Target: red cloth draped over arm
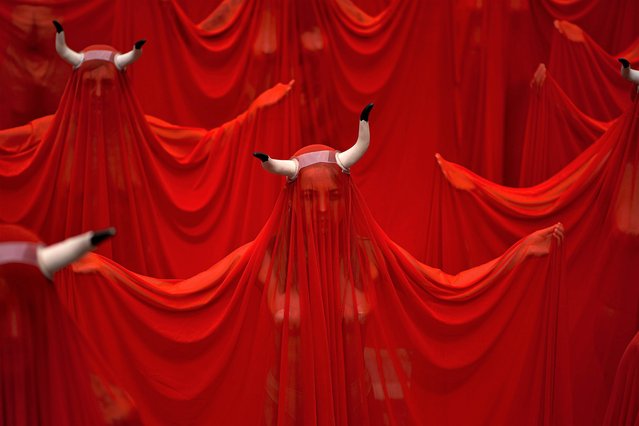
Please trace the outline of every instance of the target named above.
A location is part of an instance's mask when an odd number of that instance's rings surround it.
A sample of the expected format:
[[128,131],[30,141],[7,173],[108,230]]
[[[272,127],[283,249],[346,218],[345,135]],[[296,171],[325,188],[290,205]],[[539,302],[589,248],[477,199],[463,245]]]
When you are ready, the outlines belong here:
[[[605,51],[601,46],[579,27],[566,21],[556,21],[557,30],[553,36],[548,67],[559,85],[578,108],[586,114],[598,120],[610,120],[616,118],[631,105],[630,83],[619,77],[620,66],[617,57]],[[631,61],[637,61],[638,56],[626,58]]]
[[519,186],[531,186],[545,180],[557,172],[576,157],[587,147],[601,136],[611,123],[601,122],[586,115],[577,108],[559,86],[545,66],[541,63],[531,83],[531,94],[528,112],[519,180]]
[[154,424],[402,424],[490,422],[536,424],[558,416],[569,407],[558,403],[565,393],[557,391],[563,383],[555,368],[567,357],[559,357],[558,333],[563,333],[558,309],[560,253],[528,260],[530,252],[548,252],[552,237],[540,240],[537,233],[520,241],[495,260],[454,276],[422,264],[390,240],[376,224],[351,179],[334,164],[318,164],[302,169],[296,181],[286,184],[270,218],[256,239],[205,271],[185,281],[164,281],[135,274],[95,254],[65,273],[57,290],[79,325],[103,353],[138,404],[144,421]]
[[[617,363],[626,343],[637,327],[639,290],[636,285],[637,239],[639,232],[636,221],[639,192],[639,182],[637,178],[639,127],[638,105],[636,101],[600,138],[573,161],[549,179],[535,186],[524,188],[511,188],[497,185],[470,172],[465,168],[439,159],[444,178],[435,188],[441,200],[430,223],[434,238],[429,255],[445,268],[458,271],[475,262],[480,262],[501,251],[513,239],[545,224],[561,221],[566,226],[568,237],[566,243],[565,299],[559,301],[565,307],[570,331],[570,373],[573,386],[572,397],[574,402],[575,424],[602,421]],[[435,227],[439,222],[441,229]]]
[[[72,75],[56,116],[35,120],[27,126],[0,131],[0,197],[4,200],[0,215],[2,221],[22,224],[41,231],[46,242],[53,242],[86,230],[112,226],[132,237],[129,241],[108,242],[99,252],[114,258],[136,271],[169,277],[185,276],[199,271],[234,248],[253,238],[259,229],[259,220],[267,217],[278,181],[265,179],[267,184],[255,189],[250,154],[263,138],[273,138],[274,122],[283,124],[287,105],[281,101],[291,89],[291,85],[279,84],[260,95],[248,109],[233,120],[213,130],[175,126],[144,115],[131,91],[126,75],[103,61],[93,68],[94,61],[84,65]],[[256,195],[243,205],[245,210],[228,209],[246,195]],[[192,249],[207,255],[198,257],[192,256]],[[287,136],[286,128],[277,133]],[[246,214],[246,221],[239,218]]]

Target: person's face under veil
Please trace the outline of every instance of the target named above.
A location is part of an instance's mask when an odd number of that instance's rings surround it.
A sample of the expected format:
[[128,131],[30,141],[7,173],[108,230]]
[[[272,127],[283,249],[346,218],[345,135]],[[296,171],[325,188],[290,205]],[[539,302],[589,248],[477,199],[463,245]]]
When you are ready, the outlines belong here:
[[[265,408],[266,424],[305,424],[312,409],[308,404],[315,401],[322,407],[332,407],[335,394],[342,395],[339,403],[348,408],[348,413],[341,413],[356,423],[360,412],[368,410],[367,404],[375,404],[375,396],[371,389],[370,376],[366,366],[363,336],[371,315],[373,300],[369,294],[377,281],[378,269],[375,254],[365,214],[357,200],[357,192],[348,173],[343,172],[337,164],[320,162],[302,168],[294,181],[287,183],[281,221],[273,223],[275,234],[272,249],[268,250],[262,266],[267,292],[267,305],[277,331],[273,337],[275,358],[267,374],[265,389],[268,396]],[[331,408],[321,414],[318,418],[334,419],[335,414]]]
[[341,173],[335,165],[321,163],[303,169],[300,173],[296,198],[302,211],[307,231],[317,238],[323,238],[332,233],[337,231],[345,215],[345,193],[346,189],[340,181]]
[[92,61],[83,65],[81,77],[84,92],[95,102],[105,98],[112,93],[115,82],[117,71],[115,67],[110,63],[99,61]]
[[[114,189],[124,192],[128,190],[126,185],[133,184],[136,188],[140,181],[134,165],[139,154],[135,149],[143,149],[147,144],[145,131],[146,127],[145,118],[134,97],[125,74],[117,69],[113,62],[102,60],[89,60],[82,63],[72,74],[59,107],[56,121],[52,128],[56,139],[64,139],[63,169],[73,170],[81,166],[83,161],[89,162],[83,168],[86,172],[78,176],[62,174],[63,182],[59,182],[58,189],[70,185],[82,185],[82,191],[69,189],[69,194],[78,198],[78,202],[85,202],[85,194],[93,192],[98,193],[107,189],[95,187],[106,182],[110,192]],[[108,46],[96,46],[95,49],[109,52]]]
[[[118,53],[112,47],[105,45],[94,45],[86,48],[83,52],[86,56],[95,55],[99,52],[105,59],[96,59],[91,57],[83,62],[72,74],[60,105],[59,109],[72,108],[71,115],[79,124],[85,124],[90,127],[98,125],[116,128],[121,127],[132,120],[131,113],[137,110],[136,102],[129,90],[128,83],[125,73],[117,69],[113,61],[107,59]],[[102,131],[101,127],[93,130]]]

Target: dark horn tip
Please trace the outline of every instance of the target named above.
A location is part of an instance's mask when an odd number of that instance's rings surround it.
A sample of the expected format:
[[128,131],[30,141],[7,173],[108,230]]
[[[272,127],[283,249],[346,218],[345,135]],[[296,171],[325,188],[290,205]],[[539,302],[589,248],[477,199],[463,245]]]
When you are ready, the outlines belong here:
[[629,68],[630,64],[628,60],[624,58],[618,58],[618,60],[622,65],[625,68]]
[[63,27],[62,26],[57,20],[54,20],[52,21],[57,33],[61,33],[63,31]]
[[90,241],[93,246],[97,246],[98,245],[105,240],[110,238],[114,236],[116,233],[116,229],[113,227],[109,227],[111,228],[108,228],[96,231],[93,232],[93,236],[91,237]]
[[143,39],[136,41],[134,45],[135,49],[141,49],[144,44],[146,43],[146,39]]
[[269,156],[267,154],[260,152],[255,152],[254,151],[253,156],[259,159],[263,163],[269,160]]
[[369,103],[369,104],[365,106],[360,115],[360,121],[364,121],[368,122],[369,118],[370,111],[371,111],[374,105],[373,103]]

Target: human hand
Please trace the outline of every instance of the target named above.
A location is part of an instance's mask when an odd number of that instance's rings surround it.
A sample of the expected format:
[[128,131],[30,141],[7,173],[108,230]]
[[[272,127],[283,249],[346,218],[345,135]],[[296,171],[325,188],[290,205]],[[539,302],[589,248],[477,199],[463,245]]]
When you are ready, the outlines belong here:
[[525,243],[527,246],[527,254],[533,256],[543,256],[549,254],[552,241],[555,239],[558,245],[562,244],[564,237],[564,226],[559,222],[554,225],[534,232],[526,238]]

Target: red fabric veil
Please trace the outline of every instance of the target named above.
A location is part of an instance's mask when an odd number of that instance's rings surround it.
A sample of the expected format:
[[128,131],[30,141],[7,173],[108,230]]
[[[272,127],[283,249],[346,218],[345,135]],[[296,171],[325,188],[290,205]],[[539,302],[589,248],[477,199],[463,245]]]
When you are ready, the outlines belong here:
[[519,186],[529,186],[542,182],[557,172],[576,157],[602,135],[610,126],[610,122],[602,122],[589,117],[576,107],[564,92],[543,64],[540,64],[531,82],[531,91],[526,128],[522,151],[522,161],[519,180]]
[[[14,426],[37,425],[60,425],[139,424],[137,413],[129,397],[121,388],[114,386],[110,375],[106,374],[103,365],[84,339],[58,299],[52,282],[45,278],[36,265],[11,261],[0,265],[0,423]],[[33,233],[15,225],[0,225],[0,243],[11,242],[36,242],[40,241]]]
[[555,21],[556,32],[553,37],[548,65],[557,82],[578,108],[585,113],[598,120],[610,120],[616,118],[631,105],[631,85],[619,77],[619,64],[616,58],[626,55],[631,62],[637,61],[639,52],[634,51],[639,43],[638,39],[622,52],[614,55],[605,51],[600,45],[578,26],[566,21]]
[[[157,280],[132,273],[109,260],[94,254],[64,273],[59,291],[79,324],[100,348],[138,403],[145,421],[151,424],[321,424],[382,425],[491,423],[496,424],[538,424],[552,417],[559,384],[555,377],[559,253],[522,262],[528,255],[549,253],[553,228],[537,232],[517,243],[495,260],[453,276],[420,263],[389,239],[372,218],[351,178],[334,163],[318,163],[302,168],[295,180],[285,184],[271,216],[257,238],[199,275],[183,281]],[[311,146],[298,153],[329,149],[324,146]]]
[[547,180],[535,186],[523,188],[513,188],[501,186],[480,177],[461,166],[439,159],[444,178],[437,183],[435,191],[440,199],[433,209],[429,257],[433,263],[454,271],[485,260],[500,252],[516,237],[546,224],[561,221],[567,228],[566,253],[566,267],[562,285],[565,292],[561,299],[562,311],[567,319],[570,335],[565,342],[569,347],[569,362],[572,387],[570,394],[574,402],[575,424],[597,424],[602,422],[618,362],[626,344],[639,328],[639,287],[637,281],[639,212],[639,101],[635,101],[610,127],[600,138],[573,161]]
[[639,424],[639,331],[630,342],[626,348],[619,364],[615,378],[608,407],[604,421],[605,426],[621,425],[628,426]]
[[[275,185],[243,206],[246,210],[230,212],[225,205],[233,204],[235,197],[253,192],[250,156],[251,144],[276,128],[273,123],[282,122],[283,106],[269,112],[262,111],[284,99],[292,85],[279,84],[259,96],[246,111],[228,123],[211,130],[175,126],[145,115],[140,108],[124,71],[118,71],[113,63],[105,60],[88,60],[72,73],[56,114],[36,120],[22,127],[0,131],[0,197],[3,201],[0,221],[20,224],[39,231],[46,242],[53,242],[88,230],[113,226],[132,239],[109,242],[97,250],[138,272],[167,277],[184,277],[196,273],[255,236],[261,226],[257,219],[265,220],[275,197]],[[91,46],[84,51],[114,51],[108,46]],[[207,256],[193,257],[192,248]],[[242,220],[242,213],[252,220]]]

